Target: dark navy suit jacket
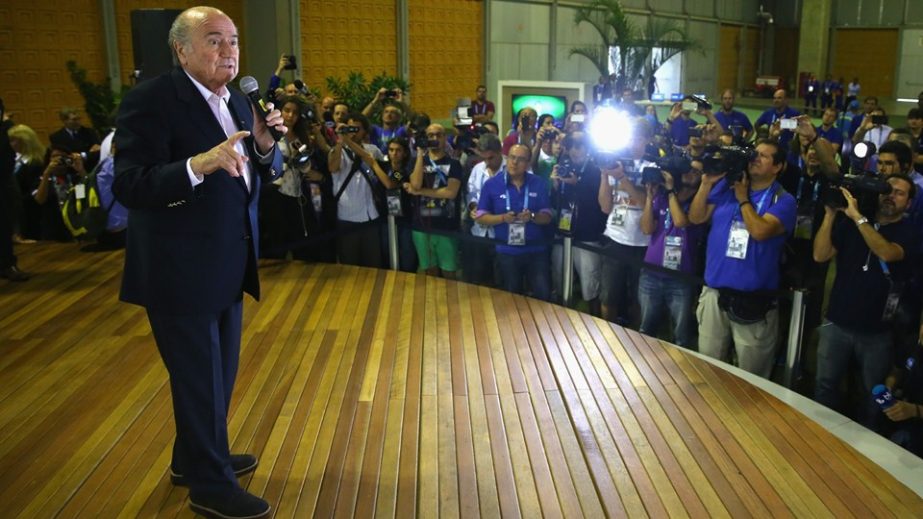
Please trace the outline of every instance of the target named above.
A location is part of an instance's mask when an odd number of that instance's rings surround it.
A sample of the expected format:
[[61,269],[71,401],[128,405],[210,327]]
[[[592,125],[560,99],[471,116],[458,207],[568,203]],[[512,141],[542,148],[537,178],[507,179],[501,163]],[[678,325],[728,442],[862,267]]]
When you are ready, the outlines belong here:
[[[179,314],[219,312],[239,300],[245,291],[258,300],[260,292],[256,261],[258,248],[257,206],[262,177],[275,178],[282,170],[282,156],[275,147],[269,164],[262,164],[256,153],[252,136],[245,139],[253,171],[249,192],[242,178],[231,177],[223,169],[206,176],[204,182],[192,188],[186,169],[186,159],[213,148],[227,138],[207,103],[183,70],[176,68],[171,72],[140,84],[127,93],[121,103],[114,143],[116,149],[114,195],[129,211],[125,266],[120,298],[124,301],[140,305],[154,311]],[[240,129],[251,130],[254,116],[247,99],[239,92],[231,88],[229,107]]]

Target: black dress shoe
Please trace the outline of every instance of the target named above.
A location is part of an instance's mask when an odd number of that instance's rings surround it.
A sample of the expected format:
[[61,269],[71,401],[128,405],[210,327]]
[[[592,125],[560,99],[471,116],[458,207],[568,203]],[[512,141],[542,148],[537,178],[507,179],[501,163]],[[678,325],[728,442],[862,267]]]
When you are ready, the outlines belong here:
[[190,509],[196,513],[212,519],[257,519],[270,516],[271,507],[266,501],[243,490],[228,495],[212,496],[199,496],[190,499]]
[[[231,454],[231,466],[235,476],[240,477],[254,471],[258,465],[258,461],[255,456],[248,454]],[[183,474],[175,472],[171,466],[170,475],[171,483],[176,486],[189,486]]]
[[19,282],[28,280],[30,277],[28,274],[20,270],[14,265],[0,270],[0,277],[5,278],[11,281]]

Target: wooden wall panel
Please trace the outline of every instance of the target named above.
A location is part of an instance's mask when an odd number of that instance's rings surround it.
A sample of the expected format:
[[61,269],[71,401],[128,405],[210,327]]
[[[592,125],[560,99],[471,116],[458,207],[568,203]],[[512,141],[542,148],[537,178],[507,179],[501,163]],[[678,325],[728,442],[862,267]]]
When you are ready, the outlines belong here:
[[[89,79],[100,80],[105,77],[106,62],[98,0],[64,0],[39,2],[20,0],[4,0],[0,5],[0,95],[3,99],[8,113],[12,114],[15,121],[32,127],[47,144],[47,135],[61,126],[57,113],[62,106],[84,107],[83,99],[70,79],[65,67],[65,61],[74,60],[87,71]],[[85,116],[84,123],[90,124]]]
[[759,31],[755,28],[736,25],[722,25],[720,29],[718,56],[718,70],[717,95],[727,88],[742,90],[753,88],[758,64],[759,43]]
[[885,97],[891,97],[894,93],[896,62],[899,51],[898,29],[835,29],[834,34],[832,72],[835,77],[843,77],[848,81],[855,76],[859,76],[863,95],[873,95]]
[[483,81],[482,72],[483,2],[475,0],[409,0],[410,79],[413,87],[412,101],[415,109],[427,112],[434,120],[448,117],[458,98],[473,96],[476,86]]
[[[329,76],[346,79],[349,73],[355,71],[362,72],[367,80],[383,72],[392,75],[397,75],[397,14],[394,0],[368,0],[345,2],[326,0],[301,0],[301,38],[303,71],[306,82],[311,86],[326,90],[325,78]],[[360,110],[365,107],[352,107]]]
[[[776,27],[774,30],[774,41],[773,62],[770,71],[770,75],[777,75],[782,77],[785,84],[797,81],[797,76],[798,50],[800,29],[795,27],[789,28]],[[790,98],[796,94],[790,93]],[[823,75],[819,74],[822,79]]]

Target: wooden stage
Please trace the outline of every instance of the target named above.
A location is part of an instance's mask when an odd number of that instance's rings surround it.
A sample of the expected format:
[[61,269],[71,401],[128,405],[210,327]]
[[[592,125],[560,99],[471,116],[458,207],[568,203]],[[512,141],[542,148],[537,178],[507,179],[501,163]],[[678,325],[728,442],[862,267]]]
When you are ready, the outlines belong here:
[[[389,271],[293,262],[265,264],[261,269],[265,298],[260,304],[247,300],[240,370],[229,423],[233,451],[258,454],[261,465],[241,483],[271,503],[278,517],[665,517],[923,517],[923,500],[885,471],[782,402],[718,367],[651,339],[570,310],[494,290]],[[21,267],[36,276],[26,283],[0,285],[0,517],[190,517],[185,489],[170,486],[168,470],[173,434],[169,386],[142,309],[117,302],[123,253],[80,253],[75,245],[43,244],[18,247]]]

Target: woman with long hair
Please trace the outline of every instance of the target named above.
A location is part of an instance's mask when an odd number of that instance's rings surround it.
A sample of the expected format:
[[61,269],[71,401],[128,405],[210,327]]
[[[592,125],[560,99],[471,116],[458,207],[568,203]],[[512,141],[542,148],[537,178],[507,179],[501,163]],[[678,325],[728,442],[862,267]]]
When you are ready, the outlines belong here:
[[63,222],[60,210],[58,190],[54,185],[61,182],[70,169],[78,175],[85,175],[82,158],[77,154],[69,154],[60,150],[53,150],[47,166],[45,162],[47,151],[32,128],[19,123],[8,130],[10,145],[17,154],[13,172],[20,189],[21,209],[18,213],[18,228],[23,240],[46,240],[69,241],[70,236]]
[[279,104],[285,124],[289,130],[278,144],[284,159],[283,174],[271,184],[265,185],[261,197],[261,215],[262,257],[284,258],[290,250],[293,258],[303,260],[321,260],[328,255],[322,253],[321,249],[333,247],[328,244],[305,243],[309,237],[325,227],[323,213],[327,200],[322,192],[326,178],[316,166],[319,161],[317,157],[316,135],[312,127],[316,122],[305,117],[312,108],[308,101],[299,95],[281,97]]

